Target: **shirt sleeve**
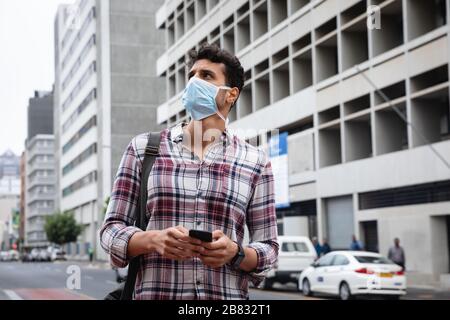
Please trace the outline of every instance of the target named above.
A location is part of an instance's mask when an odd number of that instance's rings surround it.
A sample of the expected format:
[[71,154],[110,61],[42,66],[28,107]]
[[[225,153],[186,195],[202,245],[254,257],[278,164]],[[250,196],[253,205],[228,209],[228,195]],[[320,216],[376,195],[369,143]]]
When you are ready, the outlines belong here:
[[279,246],[277,238],[277,222],[275,206],[274,181],[271,164],[268,160],[265,159],[261,173],[257,179],[253,195],[247,211],[247,225],[249,230],[250,242],[248,246],[256,251],[258,257],[257,267],[253,272],[249,272],[248,276],[255,286],[258,286],[263,280],[267,274],[276,264],[278,257]]
[[122,157],[114,183],[109,203],[107,208],[103,225],[100,231],[100,241],[102,248],[109,254],[111,265],[120,268],[126,267],[130,263],[130,258],[127,254],[128,246],[129,241],[134,234],[142,230],[134,226],[139,195],[140,185],[140,179],[142,163],[136,152],[135,143],[136,139],[132,139]]

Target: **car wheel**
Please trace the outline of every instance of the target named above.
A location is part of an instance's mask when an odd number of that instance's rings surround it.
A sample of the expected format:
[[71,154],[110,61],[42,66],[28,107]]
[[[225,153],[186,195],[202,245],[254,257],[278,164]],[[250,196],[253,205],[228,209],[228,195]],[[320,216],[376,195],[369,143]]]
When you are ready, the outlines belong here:
[[308,279],[304,279],[303,281],[301,290],[303,295],[306,296],[312,296],[313,294],[311,290],[311,288],[310,283]]
[[341,284],[339,290],[339,296],[341,300],[350,300],[354,297],[352,297],[350,289],[347,283],[345,283],[345,282]]

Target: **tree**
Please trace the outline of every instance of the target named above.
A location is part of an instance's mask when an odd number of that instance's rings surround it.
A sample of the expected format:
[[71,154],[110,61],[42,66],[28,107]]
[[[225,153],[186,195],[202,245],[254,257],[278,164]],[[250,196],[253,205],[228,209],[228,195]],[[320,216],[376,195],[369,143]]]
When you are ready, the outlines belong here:
[[104,203],[103,211],[103,215],[102,220],[104,220],[107,210],[110,200],[110,197],[106,198],[106,199]]
[[46,218],[46,222],[44,227],[48,240],[53,243],[60,245],[76,241],[78,236],[80,235],[83,229],[83,225],[77,224],[72,212],[66,212],[62,213],[58,212],[52,215],[51,215]]

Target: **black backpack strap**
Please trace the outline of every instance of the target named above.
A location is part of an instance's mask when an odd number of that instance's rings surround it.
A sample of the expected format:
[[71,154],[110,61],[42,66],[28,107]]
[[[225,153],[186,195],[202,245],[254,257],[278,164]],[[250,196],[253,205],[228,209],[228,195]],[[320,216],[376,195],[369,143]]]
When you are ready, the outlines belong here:
[[[140,191],[137,208],[136,209],[136,218],[135,225],[142,230],[146,230],[148,223],[146,215],[146,208],[148,196],[147,189],[148,179],[154,163],[159,154],[160,140],[160,132],[150,132],[146,148],[141,172]],[[140,256],[139,256],[132,259],[129,265],[128,273],[125,285],[121,296],[121,300],[132,300],[137,274],[141,265],[142,260]]]

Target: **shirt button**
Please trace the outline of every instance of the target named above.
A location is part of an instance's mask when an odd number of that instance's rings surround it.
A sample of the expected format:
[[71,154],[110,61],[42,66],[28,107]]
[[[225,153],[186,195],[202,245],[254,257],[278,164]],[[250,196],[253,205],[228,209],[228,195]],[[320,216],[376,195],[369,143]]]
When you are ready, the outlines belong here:
[[196,284],[199,285],[201,284],[201,281],[199,280],[197,280]]
[[201,221],[197,221],[197,225],[200,226],[202,222]]

